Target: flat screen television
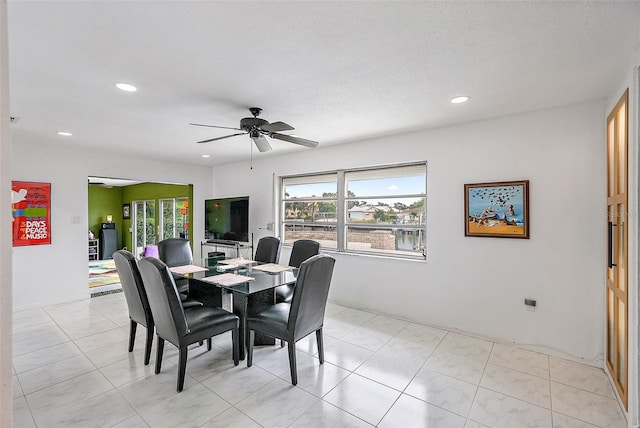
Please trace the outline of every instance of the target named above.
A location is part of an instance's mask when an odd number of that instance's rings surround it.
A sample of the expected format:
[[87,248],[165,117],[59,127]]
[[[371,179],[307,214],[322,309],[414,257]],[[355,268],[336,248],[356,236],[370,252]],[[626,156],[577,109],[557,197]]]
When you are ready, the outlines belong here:
[[241,197],[234,197],[205,200],[205,239],[221,239],[240,242],[249,242],[249,196],[243,196]]

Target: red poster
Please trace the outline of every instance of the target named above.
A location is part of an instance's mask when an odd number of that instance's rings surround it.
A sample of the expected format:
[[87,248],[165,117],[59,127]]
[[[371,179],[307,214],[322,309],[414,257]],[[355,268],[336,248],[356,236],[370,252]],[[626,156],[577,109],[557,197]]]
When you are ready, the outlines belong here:
[[51,183],[23,182],[13,181],[12,186],[13,246],[19,246],[49,244],[51,243],[51,219],[50,215],[51,201]]

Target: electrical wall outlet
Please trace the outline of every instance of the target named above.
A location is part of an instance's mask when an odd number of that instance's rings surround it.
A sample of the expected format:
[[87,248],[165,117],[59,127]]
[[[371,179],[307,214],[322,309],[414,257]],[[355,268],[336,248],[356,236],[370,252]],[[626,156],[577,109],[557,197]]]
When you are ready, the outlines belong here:
[[525,308],[530,311],[535,311],[536,305],[537,305],[537,301],[534,299],[525,298],[524,301]]
[[267,230],[274,230],[274,223],[267,223]]

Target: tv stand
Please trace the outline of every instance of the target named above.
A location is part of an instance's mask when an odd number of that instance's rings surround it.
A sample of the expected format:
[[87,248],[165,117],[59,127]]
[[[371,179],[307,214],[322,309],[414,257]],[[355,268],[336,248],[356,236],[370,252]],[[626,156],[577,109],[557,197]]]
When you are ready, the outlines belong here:
[[[252,244],[243,242],[221,239],[208,239],[201,242],[201,251],[202,257],[205,257],[204,247],[214,247],[216,251],[219,247],[228,248],[232,248],[236,250],[236,257],[240,257],[240,249],[252,249]],[[253,259],[253,250],[250,257]]]
[[208,244],[217,245],[232,246],[236,246],[237,244],[241,244],[240,242],[232,240],[220,239],[210,239],[206,240],[207,245]]

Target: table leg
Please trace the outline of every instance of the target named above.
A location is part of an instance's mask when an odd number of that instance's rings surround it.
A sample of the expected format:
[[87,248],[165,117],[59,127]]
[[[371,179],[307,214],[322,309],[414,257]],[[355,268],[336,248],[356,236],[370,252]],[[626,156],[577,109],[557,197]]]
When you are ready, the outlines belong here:
[[[254,293],[249,296],[239,293],[233,293],[233,311],[239,318],[240,359],[245,360],[246,340],[248,333],[246,326],[247,317],[251,316],[272,305],[275,303],[274,289],[270,289],[262,292]],[[274,345],[276,339],[256,332],[254,343],[256,345]]]
[[[274,289],[269,289],[257,293],[251,294],[248,303],[247,312],[248,316],[252,316],[269,307],[275,304],[275,293]],[[255,337],[254,345],[275,345],[275,338],[256,332]]]
[[246,325],[247,303],[247,296],[243,294],[237,293],[233,293],[233,311],[239,318],[239,332],[238,336],[239,344],[239,360],[245,360],[246,338]]
[[189,297],[202,302],[204,306],[215,307],[223,307],[223,297],[222,290],[218,287],[212,284],[200,281],[196,279],[190,278],[189,281]]

